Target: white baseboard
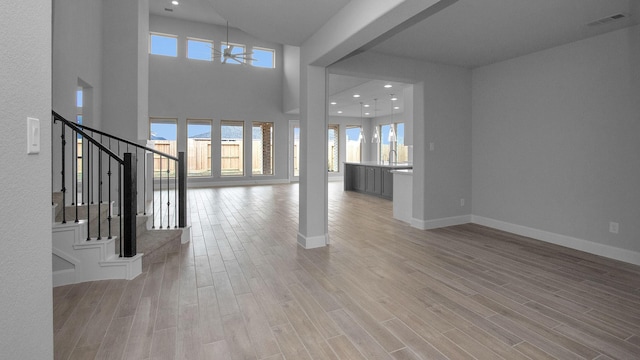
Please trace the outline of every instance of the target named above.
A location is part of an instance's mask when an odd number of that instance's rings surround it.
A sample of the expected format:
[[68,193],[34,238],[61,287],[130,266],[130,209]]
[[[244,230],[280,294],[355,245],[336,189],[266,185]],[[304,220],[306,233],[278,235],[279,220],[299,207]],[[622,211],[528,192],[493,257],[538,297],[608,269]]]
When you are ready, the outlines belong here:
[[411,226],[422,230],[426,230],[444,227],[465,224],[471,222],[471,215],[462,215],[460,216],[451,217],[429,220],[421,220],[414,218],[411,219]]
[[76,284],[75,268],[71,269],[66,269],[62,270],[54,271],[52,275],[52,283],[53,287],[55,287],[72,284]]
[[636,265],[640,265],[640,252],[615,247],[586,240],[558,234],[528,227],[505,222],[489,218],[472,215],[471,222],[477,224],[489,227],[546,242],[597,255],[629,263]]
[[316,236],[310,237],[306,237],[298,232],[297,239],[297,243],[305,249],[311,249],[316,248],[323,247],[329,244],[329,235],[327,234]]

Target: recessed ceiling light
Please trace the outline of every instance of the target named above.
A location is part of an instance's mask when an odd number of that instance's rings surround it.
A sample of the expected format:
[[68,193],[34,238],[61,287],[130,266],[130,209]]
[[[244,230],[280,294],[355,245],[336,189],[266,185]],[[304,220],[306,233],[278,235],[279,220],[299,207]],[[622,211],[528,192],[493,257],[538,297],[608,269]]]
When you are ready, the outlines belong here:
[[394,109],[397,110],[401,108],[399,106],[395,106]]
[[370,115],[370,113],[368,112],[366,112],[365,115]]
[[338,114],[342,114],[344,112],[342,111],[337,111]]
[[171,3],[174,5],[179,5],[179,1],[175,0],[173,0]]
[[392,96],[391,101],[396,101],[399,99],[397,97],[393,97]]
[[361,96],[358,94],[354,94],[353,96],[354,98],[358,98]]
[[393,86],[390,84],[386,84],[385,83],[384,88],[390,88]]
[[367,108],[371,106],[369,104],[365,104],[364,107]]
[[336,105],[338,103],[334,101],[329,104],[333,105]]

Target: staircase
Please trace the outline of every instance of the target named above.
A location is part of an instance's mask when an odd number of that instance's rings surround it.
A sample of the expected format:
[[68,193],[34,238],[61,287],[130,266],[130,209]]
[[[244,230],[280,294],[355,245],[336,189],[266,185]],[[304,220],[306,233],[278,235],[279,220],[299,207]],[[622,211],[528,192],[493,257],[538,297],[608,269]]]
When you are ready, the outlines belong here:
[[[60,154],[54,154],[53,166],[60,169],[60,179],[52,196],[52,224],[53,287],[88,281],[111,279],[132,279],[139,275],[147,266],[168,253],[177,251],[182,243],[188,242],[190,237],[189,228],[186,224],[186,173],[184,169],[184,153],[177,158],[114,136],[70,122],[53,112],[54,123],[60,123],[58,134],[61,139]],[[162,178],[164,170],[160,170],[160,178],[154,178],[154,159],[160,158],[160,164],[176,161],[173,165],[174,177],[169,176],[169,165],[166,166],[166,178]],[[66,139],[71,139],[72,146],[66,147]],[[135,161],[141,153],[143,161]]]

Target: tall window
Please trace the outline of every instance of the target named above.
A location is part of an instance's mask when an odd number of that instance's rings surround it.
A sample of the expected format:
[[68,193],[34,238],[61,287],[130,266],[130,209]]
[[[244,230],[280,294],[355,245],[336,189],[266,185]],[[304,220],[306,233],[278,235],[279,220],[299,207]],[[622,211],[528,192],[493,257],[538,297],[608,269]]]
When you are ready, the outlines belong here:
[[257,47],[253,47],[253,51],[251,56],[252,60],[251,64],[256,67],[273,68],[275,67],[275,51],[271,49],[261,48]]
[[269,122],[254,122],[252,126],[252,174],[257,175],[273,175],[273,123]]
[[[241,44],[239,44],[229,43],[228,46],[231,47],[231,54],[239,55],[245,53],[245,46]],[[244,58],[245,57],[241,56],[237,58],[237,61],[232,59],[227,59],[226,62],[228,64],[234,64],[245,63]],[[221,52],[224,53],[224,52],[227,47],[227,43],[222,43],[221,48]],[[224,57],[220,60],[225,61]]]
[[361,143],[359,137],[360,137],[361,127],[359,126],[347,126],[346,131],[346,144],[347,148],[346,155],[346,162],[361,162]]
[[206,176],[212,176],[211,165],[212,161],[211,136],[211,128],[212,130],[211,120],[187,120],[187,176],[193,177]]
[[150,36],[150,46],[149,48],[150,54],[177,57],[177,36],[165,34],[151,33]]
[[330,124],[328,127],[328,172],[339,172],[339,125],[335,124]]
[[191,59],[207,61],[212,61],[213,44],[211,41],[198,39],[187,39],[187,58]]
[[292,146],[293,144],[292,155],[292,161],[293,177],[299,177],[299,161],[300,155],[299,157],[300,151],[300,128],[298,125],[294,125],[292,131],[292,135],[293,139]]
[[[176,119],[167,119],[151,118],[150,123],[150,139],[156,150],[172,156],[177,156],[177,123]],[[157,154],[154,154],[154,177],[160,177],[175,176],[175,162]]]
[[240,121],[221,121],[221,176],[244,176],[243,167],[244,169],[243,162],[244,158],[243,151],[243,132],[244,122]]
[[389,161],[389,153],[391,149],[390,144],[389,138],[389,134],[392,124],[384,124],[380,126],[380,161],[385,162]]
[[409,162],[408,153],[408,146],[405,145],[405,140],[404,123],[396,123],[396,131],[397,143],[396,147],[398,155],[398,162]]

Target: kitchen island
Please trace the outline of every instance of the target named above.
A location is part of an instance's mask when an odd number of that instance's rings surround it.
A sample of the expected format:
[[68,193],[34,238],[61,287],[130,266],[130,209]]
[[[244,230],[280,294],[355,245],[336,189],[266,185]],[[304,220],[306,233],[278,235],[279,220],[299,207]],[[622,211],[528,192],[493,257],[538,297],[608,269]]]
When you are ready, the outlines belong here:
[[344,185],[344,191],[354,191],[381,197],[387,199],[393,199],[393,177],[392,170],[407,169],[411,169],[414,167],[409,163],[384,163],[373,161],[359,163],[347,162],[344,163],[345,172]]

